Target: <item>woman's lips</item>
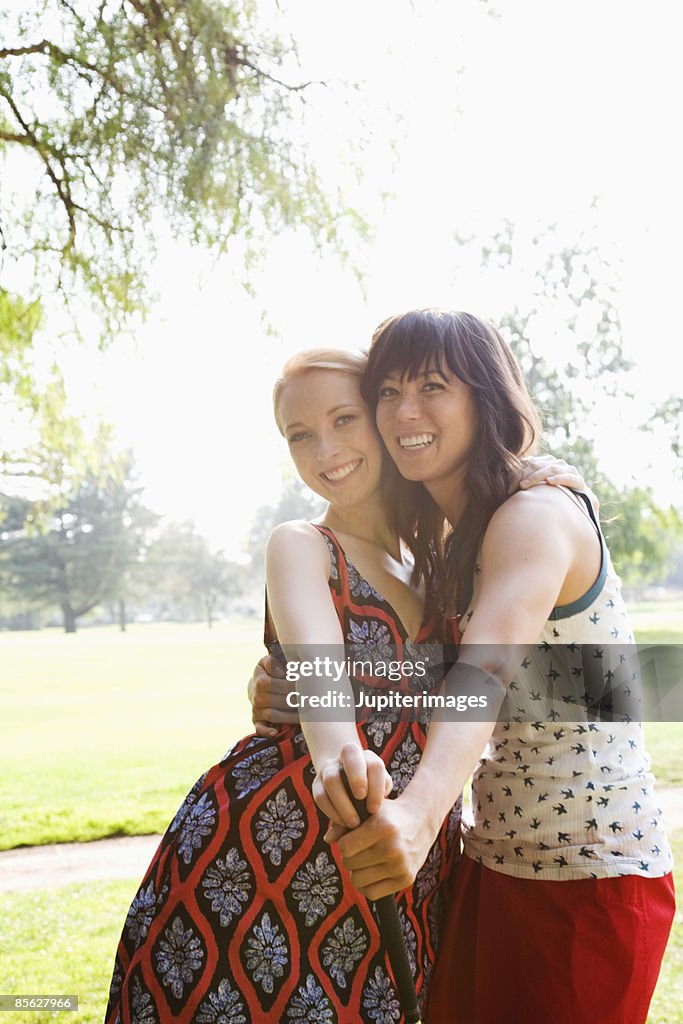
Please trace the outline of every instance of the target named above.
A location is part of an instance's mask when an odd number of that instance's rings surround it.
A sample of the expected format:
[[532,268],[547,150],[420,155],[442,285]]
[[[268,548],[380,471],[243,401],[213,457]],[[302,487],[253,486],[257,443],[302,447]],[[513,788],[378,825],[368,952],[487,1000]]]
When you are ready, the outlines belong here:
[[343,464],[330,470],[320,473],[321,478],[330,484],[337,484],[347,479],[360,465],[363,460],[359,458]]
[[427,432],[413,434],[400,436],[397,438],[398,444],[402,452],[417,452],[422,451],[429,447],[437,437],[434,433]]

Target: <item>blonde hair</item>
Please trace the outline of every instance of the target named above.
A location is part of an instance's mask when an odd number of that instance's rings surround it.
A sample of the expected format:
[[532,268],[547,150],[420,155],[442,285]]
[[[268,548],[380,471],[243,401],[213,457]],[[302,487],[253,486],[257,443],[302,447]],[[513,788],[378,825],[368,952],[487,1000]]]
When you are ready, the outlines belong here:
[[280,417],[279,406],[285,386],[293,380],[312,370],[318,369],[339,371],[361,378],[367,365],[367,354],[360,351],[355,352],[332,348],[316,348],[297,353],[286,362],[273,388],[273,404],[275,420],[280,433],[284,436],[284,430]]

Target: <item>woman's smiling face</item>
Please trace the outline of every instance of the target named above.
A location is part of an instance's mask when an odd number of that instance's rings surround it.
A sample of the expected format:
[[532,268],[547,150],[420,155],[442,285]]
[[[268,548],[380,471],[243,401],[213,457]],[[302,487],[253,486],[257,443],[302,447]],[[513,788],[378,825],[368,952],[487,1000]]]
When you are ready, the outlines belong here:
[[404,477],[428,485],[433,482],[446,481],[465,466],[476,438],[477,415],[471,388],[447,369],[429,369],[425,367],[411,380],[397,371],[383,380],[378,390],[377,425],[388,452]]
[[279,404],[280,419],[297,472],[306,485],[332,504],[351,506],[366,501],[379,492],[382,464],[382,447],[370,413],[361,396],[359,377],[343,371],[315,368],[304,371],[284,384]]

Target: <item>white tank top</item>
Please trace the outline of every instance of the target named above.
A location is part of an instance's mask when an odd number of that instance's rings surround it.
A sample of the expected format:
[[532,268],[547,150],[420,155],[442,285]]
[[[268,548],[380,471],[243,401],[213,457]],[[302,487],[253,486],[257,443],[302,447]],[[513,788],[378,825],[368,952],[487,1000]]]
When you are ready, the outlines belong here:
[[[507,692],[511,721],[497,724],[472,779],[473,824],[464,823],[464,850],[469,857],[494,870],[519,877],[559,880],[627,875],[662,876],[672,870],[672,855],[663,827],[640,722],[595,721],[582,710],[595,699],[595,679],[601,684],[634,642],[620,590],[620,584],[588,499],[581,495],[600,536],[602,562],[599,577],[583,597],[569,605],[556,607]],[[563,721],[556,708],[578,702],[576,721]],[[460,625],[463,635],[477,600],[477,577],[471,604]],[[547,697],[550,684],[556,697],[552,703]]]

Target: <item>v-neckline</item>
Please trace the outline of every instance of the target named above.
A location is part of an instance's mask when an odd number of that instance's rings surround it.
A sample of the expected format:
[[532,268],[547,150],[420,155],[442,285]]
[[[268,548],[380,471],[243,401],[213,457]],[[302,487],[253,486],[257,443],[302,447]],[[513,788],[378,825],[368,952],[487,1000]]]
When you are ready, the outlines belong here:
[[328,532],[333,538],[342,554],[347,567],[353,569],[361,581],[368,585],[379,600],[386,604],[404,635],[404,641],[413,645],[417,643],[427,623],[427,612],[426,601],[422,605],[422,616],[415,639],[411,639],[403,621],[392,603],[366,578],[349,558],[343,546],[334,532],[331,528],[322,524],[314,524],[320,529]]

